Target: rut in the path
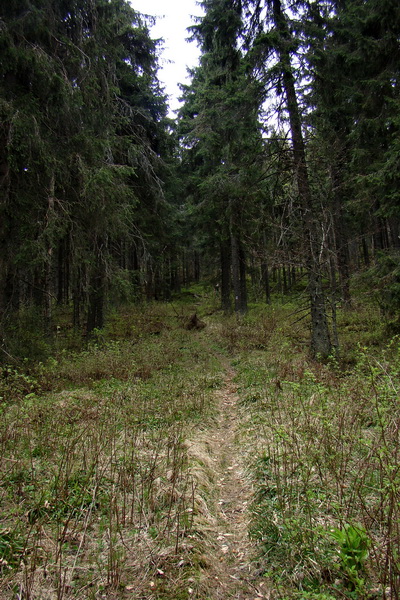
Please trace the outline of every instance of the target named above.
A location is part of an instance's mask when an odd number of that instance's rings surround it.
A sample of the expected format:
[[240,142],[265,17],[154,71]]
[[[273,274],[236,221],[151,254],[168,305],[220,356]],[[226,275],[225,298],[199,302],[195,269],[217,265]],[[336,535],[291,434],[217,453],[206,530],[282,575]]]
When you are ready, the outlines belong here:
[[203,593],[208,593],[205,597],[215,600],[235,599],[240,600],[252,600],[269,597],[266,580],[255,576],[251,558],[254,553],[254,548],[248,536],[249,520],[248,510],[252,495],[251,485],[246,474],[244,453],[242,443],[243,430],[240,426],[237,391],[233,381],[234,373],[230,367],[226,367],[226,374],[223,388],[216,392],[219,411],[217,421],[213,427],[200,433],[188,442],[188,451],[194,465],[201,464],[207,478],[202,477],[200,468],[194,475],[204,487],[207,506],[198,522],[198,528],[204,536],[209,566],[204,573],[203,582]]

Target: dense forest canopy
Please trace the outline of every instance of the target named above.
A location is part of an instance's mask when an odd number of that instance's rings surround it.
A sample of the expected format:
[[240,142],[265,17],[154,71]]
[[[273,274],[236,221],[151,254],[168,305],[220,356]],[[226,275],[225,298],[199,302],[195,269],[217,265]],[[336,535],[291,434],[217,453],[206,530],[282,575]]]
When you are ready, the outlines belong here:
[[400,137],[399,49],[400,9],[397,0],[203,0],[204,15],[191,27],[191,36],[201,49],[200,65],[191,71],[191,84],[182,87],[183,104],[175,122],[167,118],[167,100],[157,77],[159,46],[149,35],[148,21],[127,0],[10,0],[0,8],[0,330],[4,359],[29,351],[27,340],[21,347],[22,331],[32,338],[32,327],[39,324],[48,342],[56,331],[55,310],[66,312],[70,325],[86,335],[102,327],[108,310],[127,302],[169,298],[183,285],[202,279],[219,288],[222,309],[245,314],[249,300],[262,298],[268,305],[272,294],[301,293],[304,297],[304,310],[311,315],[311,354],[324,357],[340,349],[335,317],[337,304],[351,307],[351,278],[362,271],[393,330],[400,327],[399,209]]

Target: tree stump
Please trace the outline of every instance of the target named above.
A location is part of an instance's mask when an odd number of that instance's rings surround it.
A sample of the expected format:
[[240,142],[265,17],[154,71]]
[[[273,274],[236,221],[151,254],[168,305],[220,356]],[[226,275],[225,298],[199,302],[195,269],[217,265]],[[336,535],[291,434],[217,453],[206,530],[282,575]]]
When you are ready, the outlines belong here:
[[204,328],[206,326],[205,323],[198,318],[196,313],[194,313],[184,325],[185,329],[189,330],[193,330],[195,329],[200,330]]

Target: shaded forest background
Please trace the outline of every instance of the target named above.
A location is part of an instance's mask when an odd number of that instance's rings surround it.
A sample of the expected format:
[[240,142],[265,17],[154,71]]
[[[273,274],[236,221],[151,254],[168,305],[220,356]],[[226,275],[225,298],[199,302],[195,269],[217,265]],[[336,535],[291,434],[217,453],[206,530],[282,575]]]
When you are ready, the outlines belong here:
[[399,251],[400,100],[399,79],[400,9],[396,0],[299,0],[289,3],[279,0],[203,0],[204,14],[189,32],[201,49],[200,65],[191,72],[191,85],[182,86],[183,105],[175,120],[167,119],[167,99],[157,77],[160,43],[149,37],[150,18],[139,14],[126,0],[9,0],[0,10],[0,314],[1,360],[7,362],[14,357],[46,354],[60,327],[87,336],[102,328],[109,312],[127,303],[168,299],[192,282],[206,281],[220,293],[222,310],[245,314],[250,299],[270,303],[272,295],[301,294],[300,316],[310,316],[310,349],[313,356],[325,357],[339,351],[340,335],[335,324],[337,307],[351,308],[354,280],[378,302],[391,333],[399,332],[400,282]]

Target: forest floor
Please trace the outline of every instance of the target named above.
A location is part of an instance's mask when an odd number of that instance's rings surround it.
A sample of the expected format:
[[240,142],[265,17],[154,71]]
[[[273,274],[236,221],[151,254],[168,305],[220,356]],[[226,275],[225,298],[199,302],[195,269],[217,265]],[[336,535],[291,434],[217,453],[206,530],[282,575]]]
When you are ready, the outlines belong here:
[[[159,304],[132,308],[115,316],[96,340],[76,349],[65,331],[65,351],[59,348],[47,362],[25,371],[16,364],[1,368],[0,386],[0,600],[248,600],[269,599],[319,600],[399,598],[400,572],[395,540],[400,540],[399,426],[400,352],[398,336],[388,341],[379,330],[379,316],[366,308],[341,315],[343,361],[324,364],[310,360],[307,351],[308,331],[302,320],[293,325],[293,306],[256,307],[244,320],[221,315],[212,307],[199,307],[196,296],[191,304],[176,308]],[[207,327],[189,332],[184,323],[198,310]]]
[[250,430],[238,394],[231,360],[217,343],[219,327],[207,326],[206,332],[166,326],[159,335],[160,315],[146,314],[140,324],[141,338],[95,344],[83,352],[62,355],[46,367],[42,385],[11,368],[4,393],[4,419],[1,426],[2,455],[0,537],[1,600],[127,599],[154,600],[250,600],[269,597],[266,579],[255,574],[255,548],[249,537],[250,508],[253,493],[248,458],[248,437]]

